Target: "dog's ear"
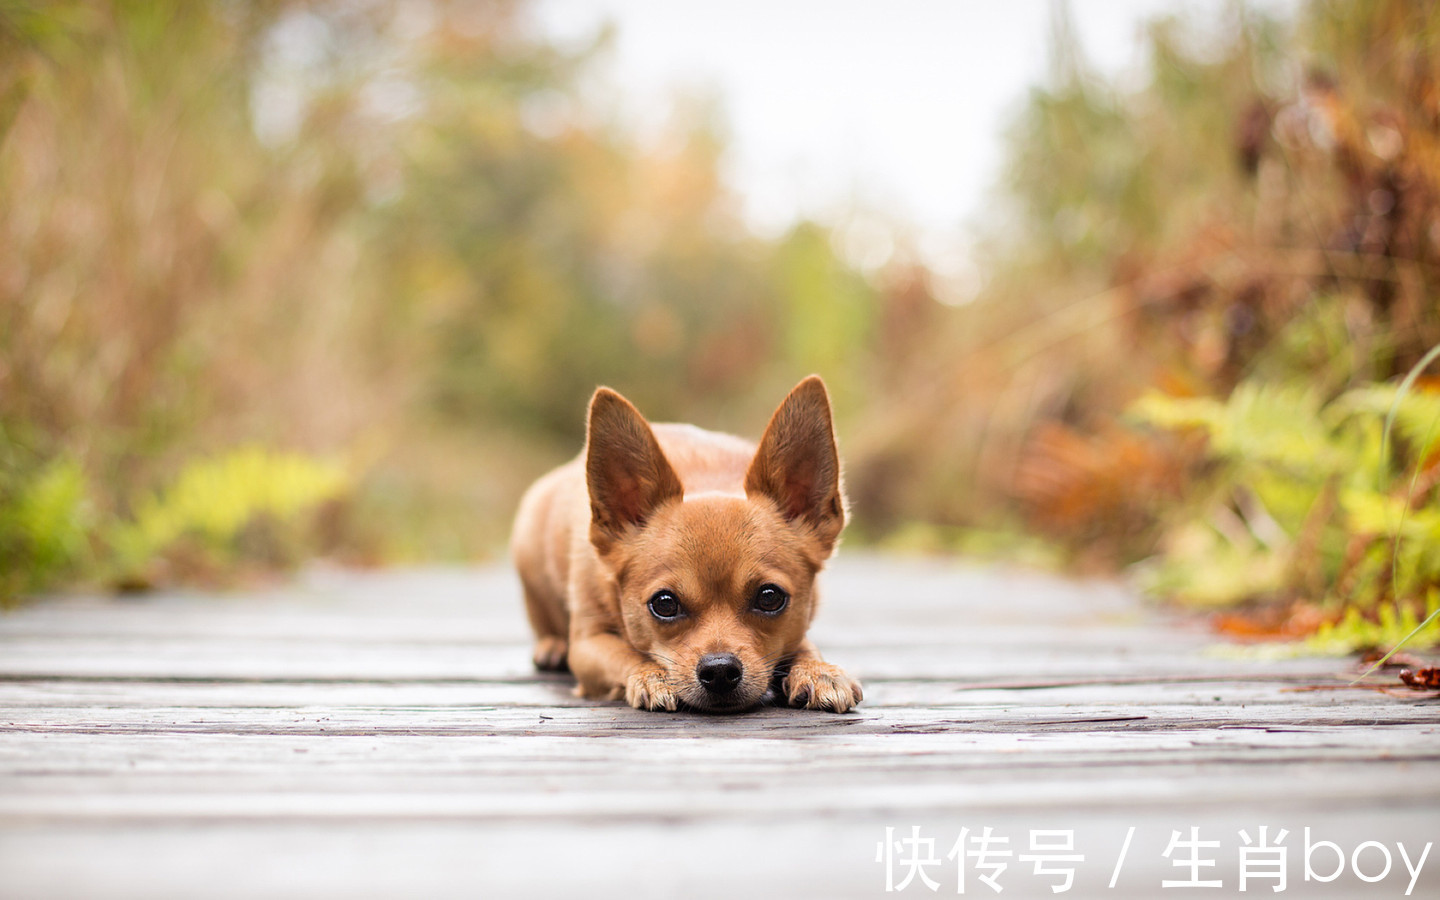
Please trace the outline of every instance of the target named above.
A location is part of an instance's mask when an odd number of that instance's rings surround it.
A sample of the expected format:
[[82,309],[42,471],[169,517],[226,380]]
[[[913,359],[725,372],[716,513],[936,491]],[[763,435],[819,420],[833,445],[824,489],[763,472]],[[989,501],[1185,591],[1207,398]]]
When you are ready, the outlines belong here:
[[641,526],[661,503],[684,495],[681,482],[663,453],[651,428],[634,406],[613,390],[601,386],[593,395],[588,412],[586,456],[587,481],[592,513],[591,540],[602,553],[630,529]]
[[795,387],[774,413],[762,437],[755,457],[746,473],[745,488],[747,495],[769,497],[788,520],[809,524],[828,555],[846,522],[840,468],[828,395],[822,380],[813,374]]

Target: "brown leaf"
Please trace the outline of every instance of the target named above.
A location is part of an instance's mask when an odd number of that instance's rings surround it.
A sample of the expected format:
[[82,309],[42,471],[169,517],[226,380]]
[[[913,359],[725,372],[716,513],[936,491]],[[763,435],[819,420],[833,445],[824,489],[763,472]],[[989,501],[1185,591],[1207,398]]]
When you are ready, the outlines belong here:
[[1400,680],[1409,687],[1418,690],[1440,690],[1440,666],[1435,666],[1416,669],[1404,669],[1399,674]]

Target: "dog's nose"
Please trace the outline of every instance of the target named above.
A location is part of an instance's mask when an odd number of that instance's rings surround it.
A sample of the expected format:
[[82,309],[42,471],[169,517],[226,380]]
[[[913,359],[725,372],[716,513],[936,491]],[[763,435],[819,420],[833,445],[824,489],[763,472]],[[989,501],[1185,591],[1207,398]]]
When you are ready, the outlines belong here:
[[742,678],[743,670],[741,663],[734,654],[707,654],[700,659],[696,668],[696,676],[707,693],[718,696],[731,693],[737,688]]

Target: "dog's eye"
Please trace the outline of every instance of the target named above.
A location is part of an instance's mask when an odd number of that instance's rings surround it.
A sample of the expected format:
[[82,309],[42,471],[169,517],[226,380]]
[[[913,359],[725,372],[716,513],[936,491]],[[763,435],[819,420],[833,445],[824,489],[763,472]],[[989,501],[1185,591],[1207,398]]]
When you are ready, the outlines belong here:
[[677,598],[670,591],[659,591],[650,598],[648,605],[650,612],[658,619],[667,621],[675,619],[681,615],[682,609]]
[[753,602],[754,609],[764,613],[771,614],[778,613],[786,607],[789,597],[785,591],[774,584],[766,584],[759,587]]

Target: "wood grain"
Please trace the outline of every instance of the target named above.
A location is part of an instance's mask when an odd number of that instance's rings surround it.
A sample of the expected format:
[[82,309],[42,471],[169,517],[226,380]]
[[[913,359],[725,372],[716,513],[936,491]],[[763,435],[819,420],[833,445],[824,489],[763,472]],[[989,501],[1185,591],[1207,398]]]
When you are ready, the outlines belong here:
[[[655,714],[573,698],[565,678],[531,672],[517,586],[504,568],[368,573],[318,570],[277,589],[233,594],[50,598],[0,618],[0,897],[79,897],[861,897],[886,895],[884,865],[875,858],[887,828],[934,838],[939,863],[926,871],[953,893],[959,870],[945,856],[962,830],[990,826],[1024,854],[1031,829],[1072,829],[1080,862],[1070,896],[1156,897],[1163,879],[1189,877],[1162,854],[1174,831],[1218,840],[1215,896],[1239,891],[1241,831],[1289,829],[1288,894],[1310,897],[1404,896],[1410,880],[1397,843],[1416,861],[1426,842],[1440,839],[1440,704],[1419,693],[1352,687],[1349,662],[1222,652],[1198,623],[1149,609],[1120,587],[936,562],[858,557],[836,563],[814,634],[823,651],[866,682],[866,702],[845,716],[767,708],[739,716]],[[1304,880],[1304,830],[1347,853],[1347,871],[1332,883]],[[1393,859],[1390,875],[1371,885],[1354,877],[1348,857],[1364,841],[1381,841]],[[1049,879],[1014,858],[1001,880],[1011,896],[1051,896]],[[1410,896],[1440,894],[1440,855],[1432,850]],[[1107,884],[1130,827],[1134,838],[1115,888]],[[1381,852],[1371,846],[1361,865],[1378,871]],[[991,895],[970,870],[969,892]]]

